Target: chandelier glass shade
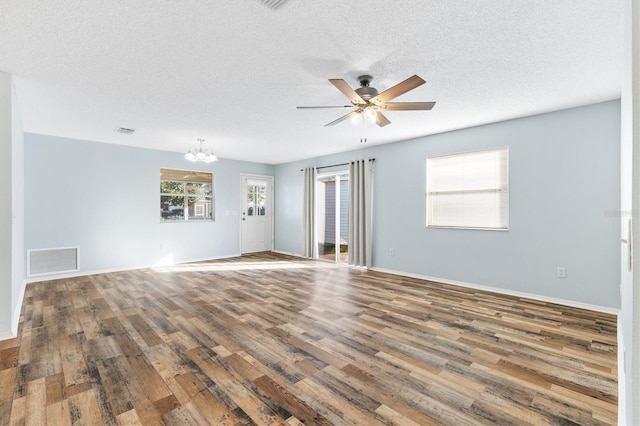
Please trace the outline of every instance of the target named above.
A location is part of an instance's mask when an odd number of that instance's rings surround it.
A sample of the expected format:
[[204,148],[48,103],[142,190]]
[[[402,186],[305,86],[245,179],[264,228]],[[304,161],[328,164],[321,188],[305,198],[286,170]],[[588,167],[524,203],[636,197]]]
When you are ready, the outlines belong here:
[[202,162],[209,163],[214,162],[218,160],[218,158],[212,151],[203,149],[203,139],[198,139],[200,146],[197,148],[193,147],[188,150],[184,157],[186,159],[193,162]]
[[359,125],[363,120],[363,116],[369,123],[377,124],[377,115],[376,113],[378,109],[376,105],[371,104],[363,107],[362,106],[357,109],[351,118],[351,123],[355,126]]

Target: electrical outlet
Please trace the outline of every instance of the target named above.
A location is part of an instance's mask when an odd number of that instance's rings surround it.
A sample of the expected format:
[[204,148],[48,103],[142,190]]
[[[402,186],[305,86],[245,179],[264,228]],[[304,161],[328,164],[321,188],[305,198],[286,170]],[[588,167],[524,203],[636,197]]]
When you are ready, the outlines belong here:
[[395,256],[395,249],[391,248],[389,250],[389,256]]
[[566,268],[564,267],[557,267],[557,278],[566,278]]

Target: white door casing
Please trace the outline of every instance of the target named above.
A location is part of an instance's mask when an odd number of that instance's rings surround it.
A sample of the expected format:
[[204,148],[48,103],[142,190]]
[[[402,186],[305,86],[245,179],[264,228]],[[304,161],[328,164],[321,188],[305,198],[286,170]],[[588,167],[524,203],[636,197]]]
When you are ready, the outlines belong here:
[[627,0],[625,6],[625,24],[621,106],[621,201],[620,210],[621,228],[620,232],[621,310],[618,322],[618,424],[640,424],[640,348],[637,330],[640,319],[640,294],[638,293],[640,277],[635,271],[640,262],[640,235],[639,231],[640,203],[640,118],[638,112],[640,112],[640,6],[635,1]]
[[241,252],[242,254],[273,250],[273,176],[255,175],[241,174]]

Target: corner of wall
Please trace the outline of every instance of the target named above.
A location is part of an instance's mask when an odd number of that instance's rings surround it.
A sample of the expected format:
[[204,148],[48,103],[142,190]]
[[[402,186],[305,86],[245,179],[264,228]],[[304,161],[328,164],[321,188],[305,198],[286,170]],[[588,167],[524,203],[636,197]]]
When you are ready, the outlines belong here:
[[0,178],[4,184],[0,186],[0,198],[7,201],[0,210],[0,235],[4,235],[0,242],[0,336],[6,336],[10,337],[11,319],[12,263],[12,234],[13,230],[12,193],[12,134],[11,130],[12,122],[11,116],[12,112],[12,82],[11,75],[0,71]]
[[26,289],[26,284],[27,284],[26,280],[22,280],[20,287],[19,292],[16,298],[14,299],[15,303],[15,307],[13,311],[11,326],[11,331],[14,336],[17,336],[20,319],[21,312],[21,308],[23,303]]

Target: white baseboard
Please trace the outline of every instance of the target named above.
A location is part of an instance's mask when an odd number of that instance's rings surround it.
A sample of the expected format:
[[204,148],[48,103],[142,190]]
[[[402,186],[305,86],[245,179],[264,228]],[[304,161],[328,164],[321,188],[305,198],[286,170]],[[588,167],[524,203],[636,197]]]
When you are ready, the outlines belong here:
[[583,309],[599,312],[611,314],[619,316],[620,309],[597,305],[545,296],[541,295],[516,291],[501,288],[482,285],[436,277],[422,275],[382,268],[372,267],[371,270],[430,281],[453,285],[468,288],[492,292],[512,296],[525,298]]
[[617,360],[618,382],[618,424],[622,425],[626,423],[626,406],[627,402],[625,370],[625,363],[626,365],[625,357],[626,355],[622,319],[622,315],[618,315],[617,328]]
[[25,293],[26,286],[27,282],[23,280],[18,297],[16,303],[16,308],[13,312],[11,320],[10,330],[6,331],[0,332],[0,341],[11,339],[17,337],[18,333],[19,323],[21,311],[22,306]]
[[288,252],[277,250],[272,250],[272,252],[285,255],[297,257],[305,259],[302,255],[298,253]]
[[[487,291],[496,293],[525,298],[568,306],[616,315],[620,315],[620,310],[615,308],[550,297],[500,288],[441,278],[377,267],[370,267],[371,270],[430,281]],[[45,281],[106,273],[121,272],[138,269],[145,269],[149,268],[160,267],[159,265],[140,265],[123,268],[117,268],[89,271],[79,271],[70,273],[41,276],[26,279],[22,287],[20,298],[21,303],[24,296],[25,285],[29,283]],[[237,253],[211,258],[197,258],[173,263],[178,264],[217,260],[241,256],[241,253]],[[307,259],[299,253],[286,252],[278,250],[271,250],[276,253]],[[19,311],[17,316],[19,319]]]
[[215,257],[197,258],[175,262],[171,264],[159,265],[158,264],[133,266],[124,268],[114,268],[89,271],[78,271],[70,273],[54,274],[29,278],[25,282],[25,284],[36,282],[46,281],[86,276],[109,273],[122,272],[140,269],[158,268],[170,266],[197,262],[210,261],[236,257],[242,256],[238,252],[237,254],[233,254]]
[[0,332],[0,341],[11,339],[16,337],[17,336],[17,332],[15,335],[13,332],[9,331],[3,331],[5,332]]
[[18,329],[22,306],[24,298],[27,283],[24,279],[21,284],[20,292],[17,299],[16,304],[16,308],[13,313],[12,324],[11,328],[15,338],[18,333]]

